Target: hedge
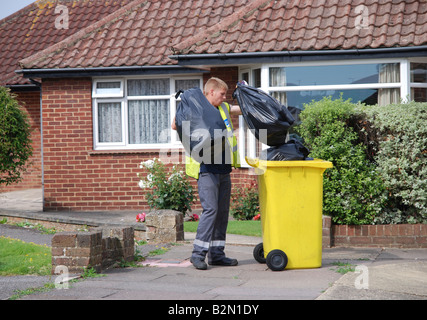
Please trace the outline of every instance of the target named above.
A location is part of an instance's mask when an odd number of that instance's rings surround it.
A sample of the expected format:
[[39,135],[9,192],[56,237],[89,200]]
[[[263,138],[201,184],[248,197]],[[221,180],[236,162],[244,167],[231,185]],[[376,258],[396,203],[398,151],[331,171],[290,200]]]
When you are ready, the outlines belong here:
[[363,128],[365,136],[370,136],[376,140],[370,145],[377,145],[378,150],[373,149],[373,156],[387,192],[388,198],[387,210],[383,211],[376,219],[376,223],[427,223],[427,103],[420,103],[412,102],[407,104],[396,104],[384,106],[361,107],[359,111],[369,120]]
[[7,185],[21,181],[22,177],[21,175],[26,169],[33,151],[30,137],[31,131],[29,121],[27,116],[18,103],[15,95],[11,94],[10,89],[0,87],[0,185]]
[[300,114],[301,124],[296,129],[311,152],[309,156],[334,162],[334,168],[326,170],[324,177],[324,214],[331,216],[335,224],[352,224],[427,223],[427,204],[426,200],[427,190],[426,168],[427,148],[427,103],[412,103],[384,106],[367,106],[353,103],[349,100],[326,98],[308,104]]

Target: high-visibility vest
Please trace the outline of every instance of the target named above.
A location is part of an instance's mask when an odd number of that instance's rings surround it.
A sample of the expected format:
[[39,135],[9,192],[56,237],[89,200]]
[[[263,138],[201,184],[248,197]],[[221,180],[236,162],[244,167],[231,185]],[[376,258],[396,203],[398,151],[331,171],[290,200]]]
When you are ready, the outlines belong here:
[[[240,158],[238,150],[237,141],[236,137],[234,135],[233,131],[233,127],[230,115],[230,108],[229,104],[224,102],[218,107],[221,116],[225,124],[227,132],[227,136],[228,144],[230,148],[230,154],[232,158],[230,164],[235,168],[240,168]],[[185,160],[186,168],[186,174],[191,177],[198,179],[199,175],[200,167],[200,163],[195,160],[186,154]]]

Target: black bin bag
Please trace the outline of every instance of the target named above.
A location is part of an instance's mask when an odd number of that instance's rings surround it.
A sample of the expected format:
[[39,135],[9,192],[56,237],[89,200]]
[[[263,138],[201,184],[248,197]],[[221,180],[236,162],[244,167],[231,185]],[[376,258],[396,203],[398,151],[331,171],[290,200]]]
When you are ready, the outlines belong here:
[[[243,83],[239,82],[233,94],[233,98],[237,99],[238,102],[242,111],[242,114],[249,128],[253,130],[257,139],[270,146],[278,146],[285,143],[288,131],[295,121],[290,111],[274,98],[263,91]],[[266,130],[266,134],[260,133],[260,130]],[[266,141],[263,141],[266,135]]]
[[226,130],[223,131],[218,128],[225,127],[223,121],[216,108],[211,105],[199,88],[193,88],[184,91],[181,95],[181,101],[178,106],[175,119],[175,123],[179,137],[187,154],[200,163],[210,164],[211,163],[218,163],[215,161],[221,161],[223,151],[225,147],[223,135]]
[[292,139],[287,142],[279,146],[274,146],[262,151],[261,158],[271,161],[281,161],[302,160],[313,160],[312,158],[308,158],[309,151],[299,140]]

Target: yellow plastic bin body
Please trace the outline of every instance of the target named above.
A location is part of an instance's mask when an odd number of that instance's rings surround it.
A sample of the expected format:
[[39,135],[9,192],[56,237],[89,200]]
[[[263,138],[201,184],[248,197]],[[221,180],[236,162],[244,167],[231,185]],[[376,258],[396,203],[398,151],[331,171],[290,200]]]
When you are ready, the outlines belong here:
[[284,252],[288,259],[286,269],[317,268],[321,266],[322,258],[322,214],[323,192],[323,173],[328,168],[332,168],[332,162],[316,159],[303,161],[260,161],[249,163],[257,169],[258,181],[264,255],[266,259],[270,251],[278,249]]

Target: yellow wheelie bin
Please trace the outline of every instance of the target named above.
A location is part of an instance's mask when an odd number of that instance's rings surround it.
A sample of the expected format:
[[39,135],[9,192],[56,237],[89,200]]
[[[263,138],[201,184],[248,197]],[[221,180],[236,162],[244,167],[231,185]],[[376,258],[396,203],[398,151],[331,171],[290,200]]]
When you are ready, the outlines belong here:
[[323,173],[328,168],[332,168],[332,163],[318,159],[299,161],[274,161],[247,159],[248,163],[253,167],[258,175],[258,183],[263,242],[254,248],[254,258],[259,262],[265,262],[271,270],[276,271],[287,269],[316,268],[321,266],[322,256],[322,214],[323,192]]

